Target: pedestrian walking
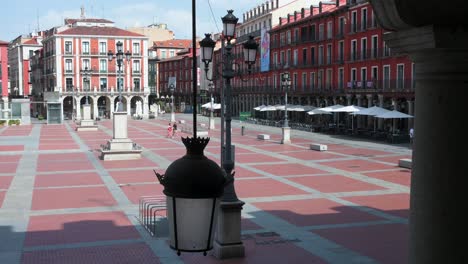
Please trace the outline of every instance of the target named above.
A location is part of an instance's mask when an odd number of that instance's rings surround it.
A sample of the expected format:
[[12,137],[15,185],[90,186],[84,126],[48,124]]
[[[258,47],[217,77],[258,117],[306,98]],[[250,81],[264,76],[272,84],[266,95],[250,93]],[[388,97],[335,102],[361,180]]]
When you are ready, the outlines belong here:
[[174,122],[173,127],[173,131],[172,132],[173,134],[172,135],[173,137],[176,136],[177,130],[177,126],[176,122]]
[[172,127],[171,123],[169,123],[167,129],[167,136],[168,138],[172,138],[173,136],[173,125]]
[[410,142],[411,146],[412,146],[414,139],[414,129],[412,128],[410,128],[409,132]]

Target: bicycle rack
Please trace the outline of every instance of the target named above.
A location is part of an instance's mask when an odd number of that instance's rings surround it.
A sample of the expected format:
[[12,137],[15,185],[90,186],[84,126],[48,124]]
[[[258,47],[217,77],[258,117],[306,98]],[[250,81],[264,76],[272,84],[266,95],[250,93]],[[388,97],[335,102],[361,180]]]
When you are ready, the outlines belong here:
[[158,218],[165,218],[167,210],[166,209],[166,195],[159,195],[157,196],[144,196],[140,197],[139,202],[139,221],[152,236],[156,236],[156,226]]

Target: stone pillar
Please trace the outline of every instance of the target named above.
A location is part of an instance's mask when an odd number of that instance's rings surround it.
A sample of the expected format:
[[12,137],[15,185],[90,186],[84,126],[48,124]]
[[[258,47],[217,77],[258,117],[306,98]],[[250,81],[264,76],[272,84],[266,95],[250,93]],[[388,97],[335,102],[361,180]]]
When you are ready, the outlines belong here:
[[[410,14],[415,2],[424,7],[425,1],[385,1],[385,8],[382,1],[373,0],[380,21],[387,21],[382,26],[398,31],[383,35],[392,52],[409,54],[410,58],[416,63],[416,90],[418,105],[415,112],[414,135],[412,167],[410,214],[409,224],[410,234],[410,252],[409,263],[416,264],[459,263],[467,263],[465,240],[466,240],[466,228],[464,219],[459,215],[466,210],[466,174],[467,168],[465,156],[458,153],[467,149],[466,132],[460,126],[466,118],[466,112],[461,109],[465,103],[468,74],[467,64],[468,60],[468,28],[461,24],[468,9],[465,5],[456,6],[458,10],[440,5],[425,8],[424,14]],[[403,19],[411,25],[401,23]]]
[[130,98],[127,98],[126,107],[126,109],[127,115],[131,115],[131,102]]
[[[384,96],[382,95],[378,95],[379,103],[379,107],[383,108],[384,106]],[[378,119],[378,127],[379,129],[383,129],[383,125],[384,123],[382,118],[378,118],[377,121]]]
[[149,103],[148,105],[149,97],[147,96],[146,95],[143,99],[143,106],[142,104],[143,110],[143,118],[148,119],[149,115]]
[[[408,114],[414,116],[414,101],[410,100],[407,101],[408,105]],[[414,120],[413,118],[409,118],[408,121],[408,129],[410,129],[414,127]]]
[[[369,128],[373,127],[374,119],[375,118],[371,116],[367,116],[367,127]],[[372,103],[373,95],[369,94],[367,96],[368,103],[367,107],[369,108],[373,106],[373,101]]]
[[[357,121],[357,128],[361,128],[362,126],[362,120],[363,116],[359,115],[356,117]],[[357,102],[357,106],[362,106],[362,95],[358,94],[357,96],[356,94]]]
[[76,101],[76,116],[77,120],[81,120],[81,107],[80,102],[81,104],[81,99],[79,96]]
[[2,115],[0,117],[6,119],[8,119],[10,117],[9,112],[8,104],[9,105],[8,97],[3,97],[2,100],[3,100],[3,104]]
[[347,103],[347,105],[351,105],[352,103],[352,95],[346,95]]
[[97,119],[95,118],[99,116],[98,106],[98,102],[97,97],[92,97],[93,99],[92,103],[93,107],[93,116],[92,114],[93,119]]

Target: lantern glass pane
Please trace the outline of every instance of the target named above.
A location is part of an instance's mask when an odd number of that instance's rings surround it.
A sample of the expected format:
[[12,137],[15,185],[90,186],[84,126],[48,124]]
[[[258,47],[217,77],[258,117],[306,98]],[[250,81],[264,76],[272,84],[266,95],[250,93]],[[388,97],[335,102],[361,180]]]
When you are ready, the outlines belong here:
[[[182,251],[203,251],[211,248],[212,246],[217,217],[217,213],[219,206],[219,199],[212,198],[204,199],[197,199],[175,198],[176,211],[176,226],[174,223],[174,203],[173,198],[168,196],[167,201],[168,217],[171,247]],[[213,218],[213,224],[211,228],[211,236],[209,240],[209,245],[207,244],[210,231],[210,225]],[[175,244],[175,227],[177,227],[177,248]],[[215,203],[215,209],[214,214],[212,214],[213,203]]]
[[234,33],[235,28],[235,24],[229,24],[229,23],[224,25],[224,30],[225,28],[224,35],[227,37],[233,37],[235,32]]
[[209,63],[212,59],[212,53],[213,49],[210,47],[202,47],[201,50],[201,56],[203,61],[208,61]]
[[123,50],[123,44],[120,42],[118,42],[117,45],[117,52],[122,52]]
[[123,58],[123,54],[122,53],[118,53],[117,55],[117,59],[121,61]]
[[250,49],[248,50],[249,56],[249,61],[247,62],[254,63],[255,63],[257,50],[255,49]]

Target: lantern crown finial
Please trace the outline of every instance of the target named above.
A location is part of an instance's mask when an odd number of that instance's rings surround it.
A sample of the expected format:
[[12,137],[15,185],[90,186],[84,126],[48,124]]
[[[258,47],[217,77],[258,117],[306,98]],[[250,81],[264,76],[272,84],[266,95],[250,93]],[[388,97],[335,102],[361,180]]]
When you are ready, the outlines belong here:
[[182,138],[182,141],[186,148],[187,152],[187,154],[194,155],[203,155],[203,152],[206,146],[209,142],[210,138],[200,138],[202,137],[193,138],[185,137],[187,138]]

